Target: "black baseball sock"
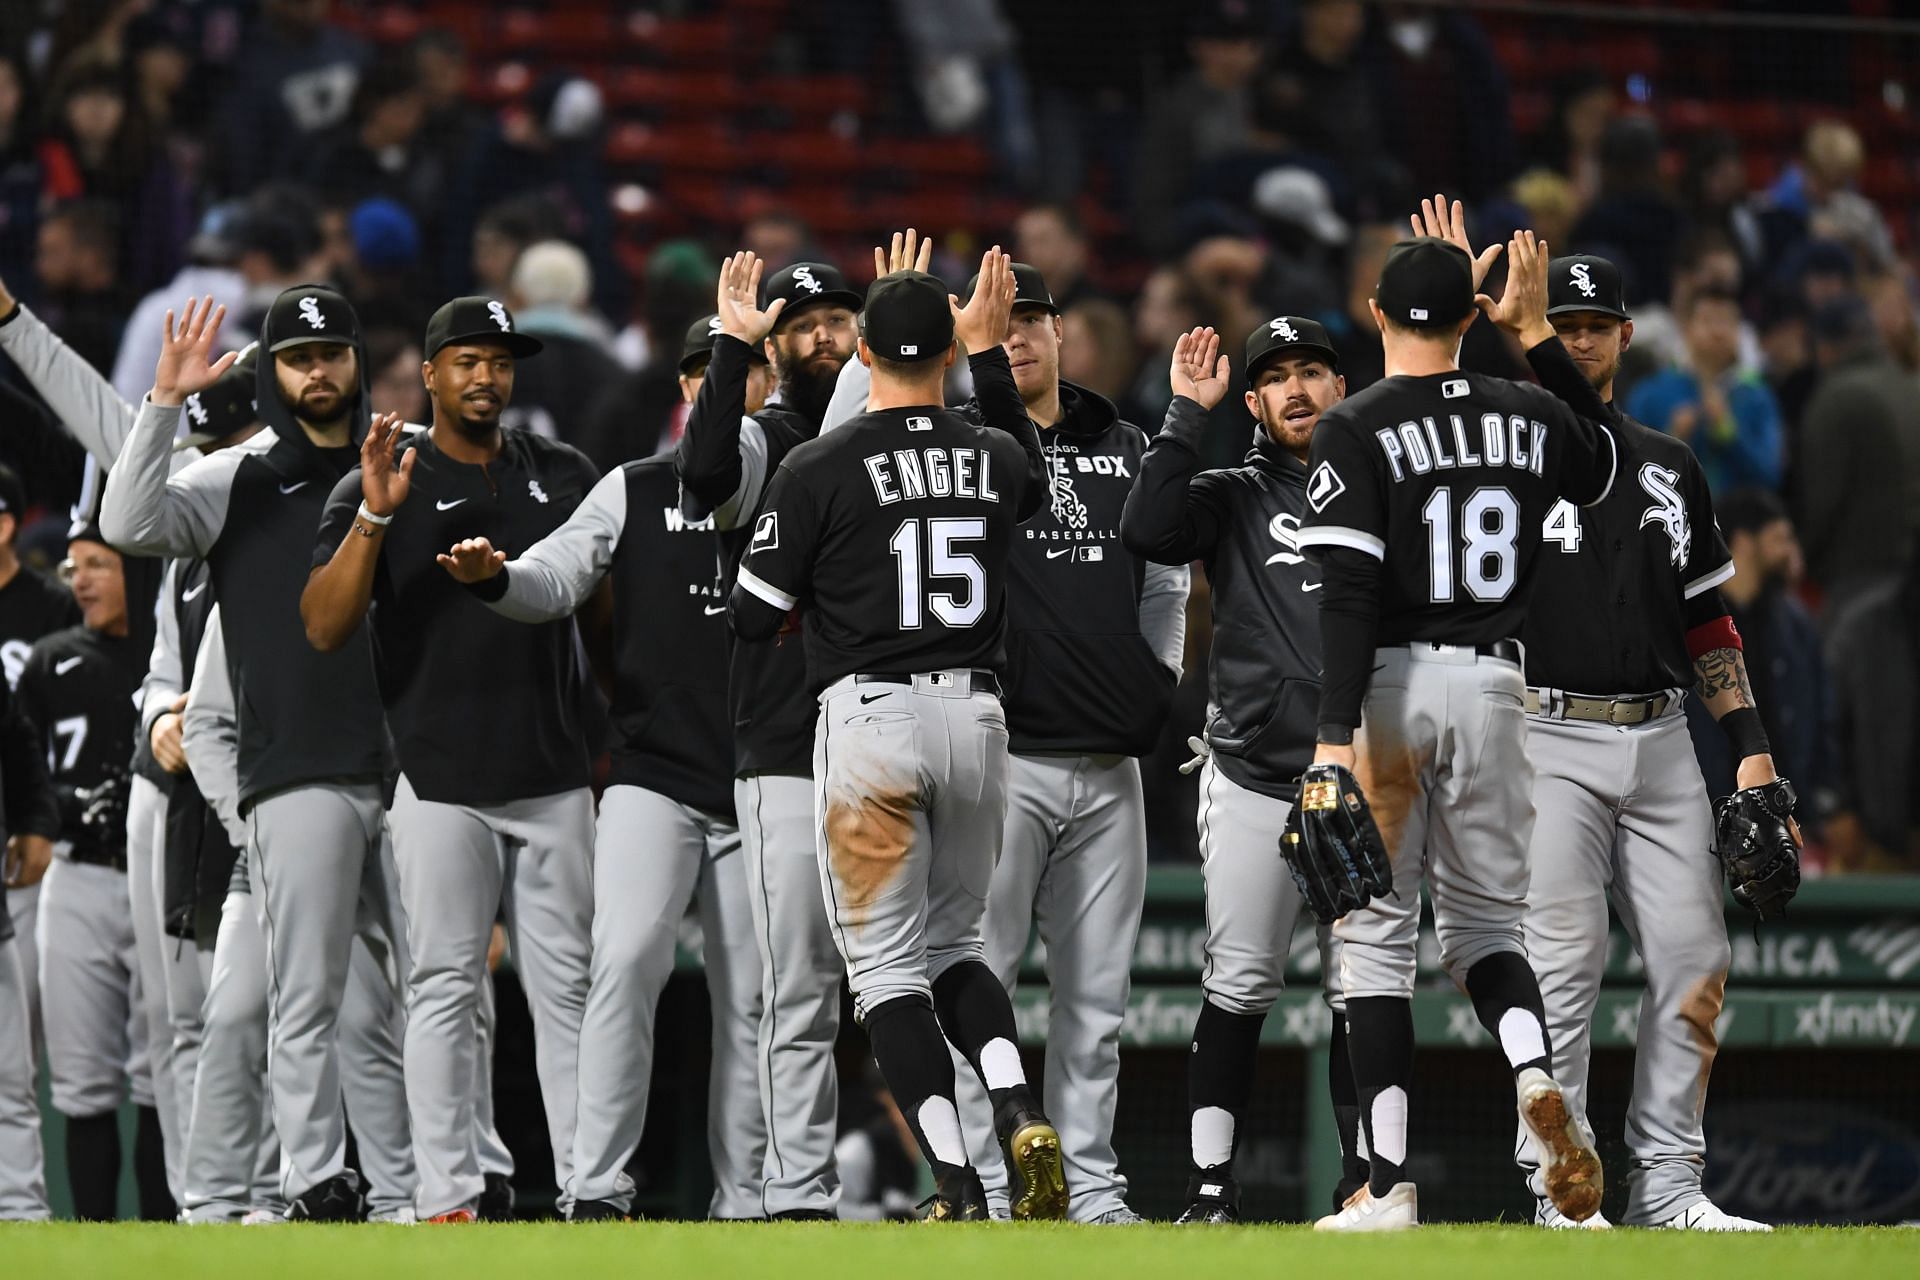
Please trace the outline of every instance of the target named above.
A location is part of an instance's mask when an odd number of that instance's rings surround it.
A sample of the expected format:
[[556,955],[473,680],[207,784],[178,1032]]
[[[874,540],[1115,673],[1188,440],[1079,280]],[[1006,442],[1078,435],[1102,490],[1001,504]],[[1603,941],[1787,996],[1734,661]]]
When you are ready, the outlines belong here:
[[1358,997],[1347,1001],[1348,1047],[1370,1162],[1370,1184],[1375,1196],[1383,1196],[1405,1178],[1409,1101],[1414,1041],[1411,999],[1396,997]]
[[1515,952],[1496,952],[1475,963],[1465,975],[1465,985],[1479,1021],[1501,1046],[1515,1073],[1534,1066],[1552,1074],[1551,1047],[1545,1023],[1543,1000],[1534,973],[1525,957]]
[[969,1062],[985,1086],[993,1106],[997,1137],[1004,1141],[1018,1116],[1041,1111],[1029,1088],[1017,1050],[1017,1030],[1007,992],[987,966],[980,961],[965,961],[950,968],[933,982],[933,994],[940,1024],[948,1040]]
[[75,1216],[82,1221],[114,1221],[117,1216],[117,1195],[121,1156],[121,1144],[117,1114],[112,1111],[95,1116],[66,1118],[65,1149]]
[[138,1107],[134,1156],[134,1169],[141,1221],[173,1221],[179,1211],[168,1186],[163,1135],[157,1109],[150,1107]]
[[1266,1015],[1233,1013],[1206,999],[1197,1018],[1189,1055],[1190,1158],[1195,1170],[1231,1177],[1233,1159],[1249,1105],[1260,1031]]
[[959,1125],[952,1061],[932,1006],[920,996],[903,996],[883,1003],[866,1015],[865,1026],[876,1062],[895,1101],[937,1177],[967,1165],[966,1149]]
[[1334,1013],[1329,1046],[1328,1087],[1342,1154],[1342,1177],[1334,1192],[1334,1209],[1338,1210],[1352,1192],[1369,1181],[1369,1161],[1362,1151],[1361,1112],[1349,1048],[1347,1022],[1343,1015]]

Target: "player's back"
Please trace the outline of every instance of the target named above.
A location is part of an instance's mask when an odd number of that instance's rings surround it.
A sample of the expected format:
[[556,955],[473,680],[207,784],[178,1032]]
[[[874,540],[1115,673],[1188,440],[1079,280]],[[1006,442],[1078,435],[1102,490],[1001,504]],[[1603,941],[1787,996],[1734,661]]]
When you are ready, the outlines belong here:
[[1388,377],[1328,410],[1316,428],[1307,486],[1309,513],[1300,539],[1302,546],[1343,547],[1364,552],[1382,561],[1378,636],[1381,644],[1423,640],[1455,644],[1487,644],[1519,634],[1547,513],[1563,496],[1581,505],[1600,500],[1612,481],[1613,440],[1601,427],[1577,419],[1562,403],[1535,385],[1453,370],[1442,374]]
[[1028,477],[1026,456],[1014,437],[943,408],[925,406],[864,413],[830,434],[796,448],[783,465],[812,502],[813,531],[777,527],[778,521],[800,513],[763,512],[753,532],[755,553],[786,536],[815,538],[809,614],[805,623],[810,685],[817,689],[851,673],[913,673],[968,667],[998,670],[1004,665],[1005,595],[1009,551]]

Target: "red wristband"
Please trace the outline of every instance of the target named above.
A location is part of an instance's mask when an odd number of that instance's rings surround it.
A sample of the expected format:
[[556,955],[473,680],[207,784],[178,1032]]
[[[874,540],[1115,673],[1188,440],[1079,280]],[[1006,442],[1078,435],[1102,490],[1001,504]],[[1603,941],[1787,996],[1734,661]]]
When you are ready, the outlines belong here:
[[1715,650],[1729,648],[1740,651],[1743,647],[1741,639],[1730,615],[1723,616],[1689,630],[1685,636],[1690,657],[1696,660],[1704,654]]

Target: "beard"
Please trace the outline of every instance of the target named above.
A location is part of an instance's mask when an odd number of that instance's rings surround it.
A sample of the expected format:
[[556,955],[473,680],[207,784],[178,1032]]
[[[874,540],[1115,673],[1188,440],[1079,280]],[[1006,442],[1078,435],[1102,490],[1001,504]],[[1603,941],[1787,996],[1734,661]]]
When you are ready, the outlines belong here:
[[457,411],[450,416],[455,429],[463,438],[477,443],[489,441],[500,428],[504,404],[497,398],[490,402],[462,400],[457,407]]
[[283,392],[282,401],[297,420],[323,430],[333,427],[347,417],[353,405],[353,397],[332,388],[305,387],[294,402],[288,402]]
[[844,361],[815,359],[795,368],[783,370],[779,383],[779,390],[783,403],[815,425],[824,420]]

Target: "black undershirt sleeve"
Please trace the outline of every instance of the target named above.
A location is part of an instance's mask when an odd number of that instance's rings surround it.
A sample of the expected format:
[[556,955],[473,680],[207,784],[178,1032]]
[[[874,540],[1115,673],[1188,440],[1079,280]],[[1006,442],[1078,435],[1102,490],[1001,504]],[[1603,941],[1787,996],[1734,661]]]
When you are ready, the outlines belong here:
[[1360,724],[1362,705],[1370,682],[1378,629],[1381,562],[1370,554],[1345,547],[1326,547],[1320,554],[1323,584],[1320,617],[1324,659],[1319,718],[1321,741],[1338,742]]

